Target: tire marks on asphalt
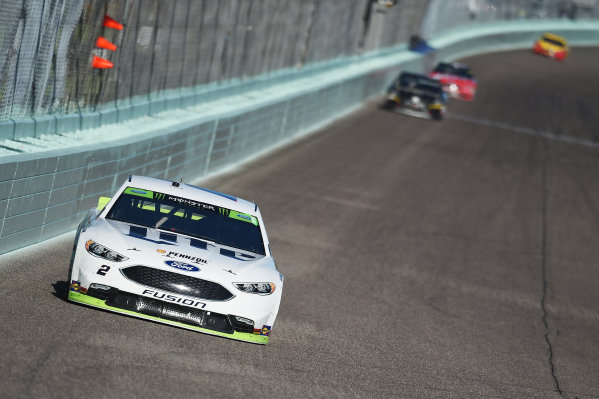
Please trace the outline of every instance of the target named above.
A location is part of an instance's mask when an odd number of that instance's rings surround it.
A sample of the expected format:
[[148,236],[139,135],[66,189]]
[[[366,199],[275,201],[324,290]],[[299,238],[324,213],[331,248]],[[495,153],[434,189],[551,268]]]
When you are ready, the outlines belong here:
[[446,116],[447,119],[451,119],[499,129],[546,139],[549,140],[563,142],[582,146],[592,148],[599,148],[599,141],[593,140],[586,140],[569,136],[534,129],[486,119],[473,117],[466,115],[448,113]]

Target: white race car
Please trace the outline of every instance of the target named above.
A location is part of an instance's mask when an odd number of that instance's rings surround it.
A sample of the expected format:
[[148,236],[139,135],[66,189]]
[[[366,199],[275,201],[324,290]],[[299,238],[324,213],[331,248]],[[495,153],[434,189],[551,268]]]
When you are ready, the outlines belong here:
[[130,176],[112,198],[101,197],[97,208],[92,209],[78,228],[68,278],[69,285],[68,300],[91,306],[219,336],[266,345],[278,312],[283,286],[283,276],[277,269],[271,253],[263,221],[257,205],[239,198],[187,184],[139,176]]

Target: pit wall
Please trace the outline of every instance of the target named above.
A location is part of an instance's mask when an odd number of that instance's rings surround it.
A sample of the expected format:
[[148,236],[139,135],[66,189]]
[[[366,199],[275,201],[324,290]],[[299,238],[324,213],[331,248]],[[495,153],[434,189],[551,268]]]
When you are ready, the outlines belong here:
[[[160,114],[155,123],[141,120],[137,126],[113,125],[112,129],[122,129],[123,138],[103,144],[90,144],[62,149],[0,157],[0,254],[36,243],[74,229],[90,208],[95,206],[99,196],[110,196],[130,173],[191,182],[258,156],[305,134],[360,107],[365,101],[380,96],[401,70],[423,71],[437,60],[450,60],[473,54],[531,47],[534,40],[546,30],[563,35],[574,45],[599,45],[599,22],[559,21],[493,23],[459,29],[446,33],[428,42],[438,50],[425,56],[412,52],[401,46],[365,56],[349,58],[325,65],[311,73],[264,81],[224,97],[220,96],[199,106],[169,110]],[[86,126],[86,121],[79,121],[80,126]],[[184,101],[179,98],[179,105],[184,106]],[[60,124],[60,119],[51,123]]]

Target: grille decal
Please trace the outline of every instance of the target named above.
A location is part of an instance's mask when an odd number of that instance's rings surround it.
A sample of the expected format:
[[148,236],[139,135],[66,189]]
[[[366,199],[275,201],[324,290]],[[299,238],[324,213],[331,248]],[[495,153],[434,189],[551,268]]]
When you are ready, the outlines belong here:
[[235,296],[220,284],[210,281],[173,272],[153,268],[139,265],[122,268],[121,273],[127,278],[132,281],[142,285],[186,296],[205,300],[226,301],[231,299]]

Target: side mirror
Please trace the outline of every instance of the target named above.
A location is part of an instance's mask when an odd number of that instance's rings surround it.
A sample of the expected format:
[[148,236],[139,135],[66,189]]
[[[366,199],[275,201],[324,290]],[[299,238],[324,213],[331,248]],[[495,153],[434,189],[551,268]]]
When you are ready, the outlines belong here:
[[99,197],[98,202],[97,209],[99,212],[102,211],[109,202],[112,199],[109,197]]

